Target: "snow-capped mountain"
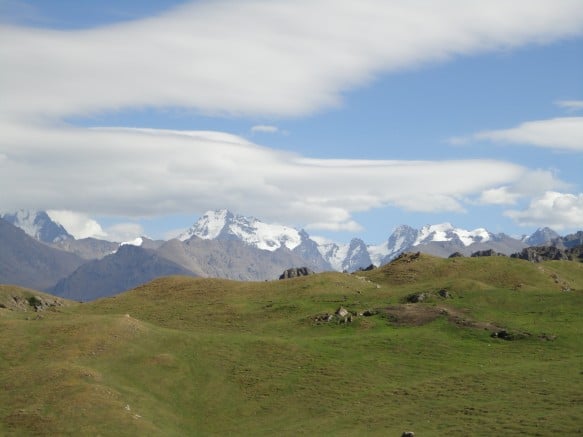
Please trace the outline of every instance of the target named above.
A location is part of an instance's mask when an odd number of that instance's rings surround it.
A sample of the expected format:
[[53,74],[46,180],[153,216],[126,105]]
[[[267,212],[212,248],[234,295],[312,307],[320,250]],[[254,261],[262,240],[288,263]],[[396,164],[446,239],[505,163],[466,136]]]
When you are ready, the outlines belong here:
[[455,228],[449,223],[441,223],[443,224],[427,225],[419,229],[418,236],[412,246],[417,246],[421,244],[426,244],[430,242],[459,242],[466,247],[476,243],[484,243],[492,239],[493,235],[483,227],[472,231],[468,231],[463,229]]
[[407,225],[399,225],[390,236],[388,240],[379,245],[371,245],[367,247],[373,264],[379,266],[397,257],[401,253],[413,246],[416,241],[419,234],[419,231]]
[[292,250],[299,246],[303,241],[299,231],[293,228],[276,224],[267,224],[253,217],[248,217],[234,214],[225,209],[207,212],[189,229],[177,238],[183,242],[195,236],[203,239],[237,239],[262,250],[274,251],[282,247]]
[[471,231],[453,227],[450,223],[443,223],[439,224],[429,225],[424,226],[420,229],[415,229],[407,225],[398,226],[386,242],[379,245],[371,245],[367,247],[374,265],[381,265],[389,262],[403,252],[412,250],[423,251],[425,250],[439,255],[441,249],[445,255],[457,250],[464,251],[464,249],[476,244],[483,244],[496,239],[496,236],[483,228],[479,228]]
[[360,239],[354,237],[349,244],[327,243],[322,243],[317,247],[323,258],[329,263],[334,270],[341,271],[347,271],[351,272],[363,267],[369,266],[372,262],[367,245]]
[[522,241],[529,246],[538,246],[550,244],[553,240],[560,237],[558,233],[547,227],[542,228],[538,228],[533,234],[523,237]]
[[0,215],[0,218],[21,229],[27,234],[37,240],[47,243],[54,243],[73,238],[62,225],[52,220],[45,211],[20,210],[15,213],[7,213]]

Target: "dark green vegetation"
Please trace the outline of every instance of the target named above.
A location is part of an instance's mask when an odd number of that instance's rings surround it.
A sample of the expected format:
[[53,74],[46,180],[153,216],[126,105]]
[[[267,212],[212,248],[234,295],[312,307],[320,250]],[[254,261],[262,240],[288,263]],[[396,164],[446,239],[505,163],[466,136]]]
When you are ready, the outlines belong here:
[[[566,261],[536,264],[503,257],[441,259],[425,256],[405,256],[380,269],[354,274],[329,273],[281,281],[254,283],[180,277],[163,278],[116,297],[83,304],[51,306],[37,313],[30,303],[48,296],[11,287],[0,287],[0,435],[289,435],[322,433],[340,435],[399,435],[408,429],[419,435],[575,435],[583,432],[583,264]],[[373,316],[353,316],[351,323],[317,321],[341,307],[358,314],[368,309]],[[12,307],[13,296],[24,296],[29,306]],[[512,335],[513,341],[490,337],[503,329]]]

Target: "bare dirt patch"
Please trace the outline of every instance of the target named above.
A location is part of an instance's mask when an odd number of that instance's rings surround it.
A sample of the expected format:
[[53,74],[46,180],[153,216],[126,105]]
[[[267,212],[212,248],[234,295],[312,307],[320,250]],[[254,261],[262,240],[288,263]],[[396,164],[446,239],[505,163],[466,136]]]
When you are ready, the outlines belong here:
[[435,320],[442,315],[441,310],[435,307],[430,307],[413,304],[404,304],[400,305],[396,305],[385,308],[384,311],[391,323],[398,326],[421,326],[429,323]]
[[443,307],[438,307],[415,304],[402,304],[388,307],[383,310],[390,321],[397,326],[421,326],[432,322],[441,316],[446,317],[449,322],[461,327],[468,327],[478,329],[482,329],[494,332],[503,328],[489,322],[474,321],[470,319],[460,310]]

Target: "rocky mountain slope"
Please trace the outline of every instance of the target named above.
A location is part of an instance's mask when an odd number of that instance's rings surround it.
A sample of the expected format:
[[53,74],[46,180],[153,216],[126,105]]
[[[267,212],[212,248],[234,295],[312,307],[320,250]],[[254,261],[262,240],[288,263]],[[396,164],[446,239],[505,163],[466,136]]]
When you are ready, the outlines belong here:
[[18,285],[42,290],[53,285],[60,279],[68,275],[84,263],[83,259],[73,254],[47,246],[28,235],[22,230],[0,218],[0,283]]
[[154,251],[131,245],[122,245],[115,253],[98,260],[94,260],[84,264],[68,276],[62,279],[55,285],[46,290],[54,295],[77,301],[87,301],[116,294],[162,276],[179,275],[196,276],[193,272],[159,255]]

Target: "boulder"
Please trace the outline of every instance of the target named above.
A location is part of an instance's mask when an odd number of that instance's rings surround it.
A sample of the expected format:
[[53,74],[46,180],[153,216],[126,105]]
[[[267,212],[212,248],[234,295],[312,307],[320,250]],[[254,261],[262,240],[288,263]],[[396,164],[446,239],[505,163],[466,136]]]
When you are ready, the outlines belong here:
[[438,295],[444,299],[451,298],[451,295],[446,289],[442,289],[438,291]]
[[361,267],[357,270],[362,271],[370,271],[375,269],[377,267],[373,264],[371,264],[366,267]]
[[417,303],[425,301],[429,296],[427,293],[422,292],[420,293],[416,293],[409,295],[405,298],[408,303]]
[[539,246],[537,247],[529,247],[524,249],[520,252],[512,254],[510,258],[517,258],[537,263],[539,262],[551,260],[571,260],[572,256],[571,251],[566,250],[551,246]]
[[292,268],[288,269],[282,273],[279,277],[280,280],[284,279],[288,279],[297,277],[311,275],[315,273],[310,269],[306,267],[300,267],[298,268]]
[[345,317],[349,315],[349,311],[342,307],[341,307],[337,309],[335,313],[337,315],[340,317]]
[[505,254],[498,252],[497,252],[492,249],[487,249],[489,250],[485,250],[477,251],[471,254],[471,257],[479,257],[498,256],[506,256]]

